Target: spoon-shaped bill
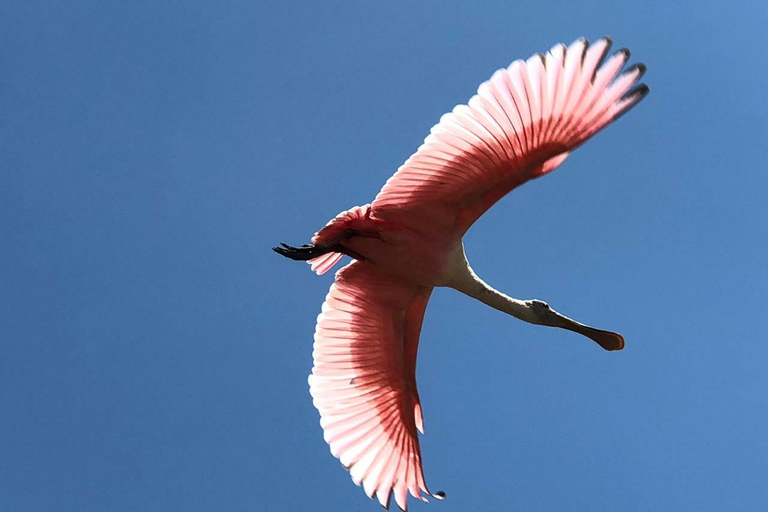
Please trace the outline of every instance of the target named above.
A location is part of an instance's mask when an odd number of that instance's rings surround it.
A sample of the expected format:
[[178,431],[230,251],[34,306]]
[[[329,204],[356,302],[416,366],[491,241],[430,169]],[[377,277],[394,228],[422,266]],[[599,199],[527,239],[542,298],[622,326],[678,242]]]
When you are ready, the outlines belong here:
[[552,316],[548,325],[549,325],[569,330],[585,336],[593,340],[606,350],[611,351],[620,350],[624,348],[625,342],[623,336],[617,333],[605,330],[597,329],[578,322],[562,315],[550,309]]

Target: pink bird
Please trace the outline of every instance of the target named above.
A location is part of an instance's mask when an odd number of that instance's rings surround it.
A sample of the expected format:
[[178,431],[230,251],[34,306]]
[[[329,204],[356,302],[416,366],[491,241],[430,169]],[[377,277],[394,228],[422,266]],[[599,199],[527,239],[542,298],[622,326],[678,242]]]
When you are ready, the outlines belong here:
[[346,254],[355,260],[338,271],[319,315],[314,338],[314,366],[309,379],[310,392],[332,454],[348,469],[354,482],[388,509],[392,495],[400,508],[406,510],[408,493],[425,502],[427,496],[443,499],[443,492],[430,493],[424,478],[417,430],[424,433],[422,411],[415,376],[418,343],[425,309],[434,287],[451,287],[494,308],[529,323],[564,328],[590,338],[608,351],[625,347],[622,335],[584,325],[560,314],[540,300],[516,300],[490,287],[474,273],[466,258],[462,237],[481,215],[515,187],[553,171],[576,148],[640,101],[650,91],[645,84],[635,85],[646,70],[644,64],[633,65],[620,74],[631,52],[621,49],[603,62],[612,41],[606,37],[591,45],[583,38],[568,46],[557,44],[545,55],[537,54],[497,71],[468,102],[443,116],[417,151],[390,178],[371,204],[344,211],[314,235],[309,246],[295,247],[283,244],[273,250],[291,259],[307,261],[318,275],[327,272]]

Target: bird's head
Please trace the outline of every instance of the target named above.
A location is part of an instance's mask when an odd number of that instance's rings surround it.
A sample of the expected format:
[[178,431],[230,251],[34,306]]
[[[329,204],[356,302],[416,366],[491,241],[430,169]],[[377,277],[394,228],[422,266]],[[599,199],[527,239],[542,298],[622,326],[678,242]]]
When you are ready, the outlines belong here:
[[544,325],[556,326],[554,322],[555,318],[560,315],[553,315],[553,311],[547,303],[540,300],[531,300],[527,301],[529,309],[531,312],[534,319],[532,323]]

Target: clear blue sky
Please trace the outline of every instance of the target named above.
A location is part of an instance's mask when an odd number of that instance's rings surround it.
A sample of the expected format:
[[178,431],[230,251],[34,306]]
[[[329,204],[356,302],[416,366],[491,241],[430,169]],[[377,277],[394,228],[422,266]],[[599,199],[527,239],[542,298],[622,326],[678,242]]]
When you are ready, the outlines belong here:
[[555,173],[512,192],[473,228],[466,238],[468,257],[484,280],[514,296],[544,299],[567,315],[625,334],[627,350],[610,354],[571,333],[523,324],[447,289],[434,293],[423,328],[418,374],[427,434],[421,439],[427,482],[448,493],[445,503],[411,504],[415,511],[768,511],[768,345],[766,338],[768,231],[766,225],[768,110],[768,9],[763,2],[580,1],[576,2],[359,2],[272,2],[260,1],[4,2],[0,12],[0,511],[376,511],[328,451],[307,389],[314,321],[332,280],[270,252],[276,242],[302,243],[339,210],[368,202],[446,110],[466,101],[495,69],[561,41],[610,35],[648,65],[649,98],[578,151]]

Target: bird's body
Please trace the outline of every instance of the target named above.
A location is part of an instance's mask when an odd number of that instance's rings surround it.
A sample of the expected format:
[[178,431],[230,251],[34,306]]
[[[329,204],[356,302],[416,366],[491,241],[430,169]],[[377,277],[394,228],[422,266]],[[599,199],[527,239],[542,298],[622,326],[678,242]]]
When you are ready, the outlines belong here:
[[465,106],[461,105],[443,117],[416,153],[390,178],[372,203],[343,212],[312,237],[312,244],[300,247],[284,245],[274,250],[292,259],[307,260],[318,274],[326,273],[345,254],[356,260],[339,271],[319,315],[316,329],[310,390],[321,417],[321,425],[332,452],[350,470],[353,480],[388,508],[390,496],[405,510],[408,493],[423,500],[424,494],[442,498],[442,493],[430,494],[423,476],[417,430],[423,431],[423,418],[415,380],[416,358],[422,321],[429,297],[436,286],[450,287],[524,321],[567,329],[589,337],[607,350],[619,350],[625,345],[621,335],[587,326],[554,312],[544,301],[513,299],[493,289],[475,275],[466,259],[462,239],[467,230],[491,206],[518,185],[551,172],[579,145],[642,99],[649,90],[643,85],[633,87],[645,70],[641,64],[619,74],[630,53],[622,49],[600,65],[611,43],[606,37],[591,45],[580,39],[567,48],[557,44],[546,56],[536,55],[497,72]]
[[444,284],[450,254],[461,244],[461,238],[448,233],[420,232],[405,226],[401,226],[369,218],[362,234],[348,240],[343,244],[362,257],[361,259],[380,274],[422,286],[432,287]]

